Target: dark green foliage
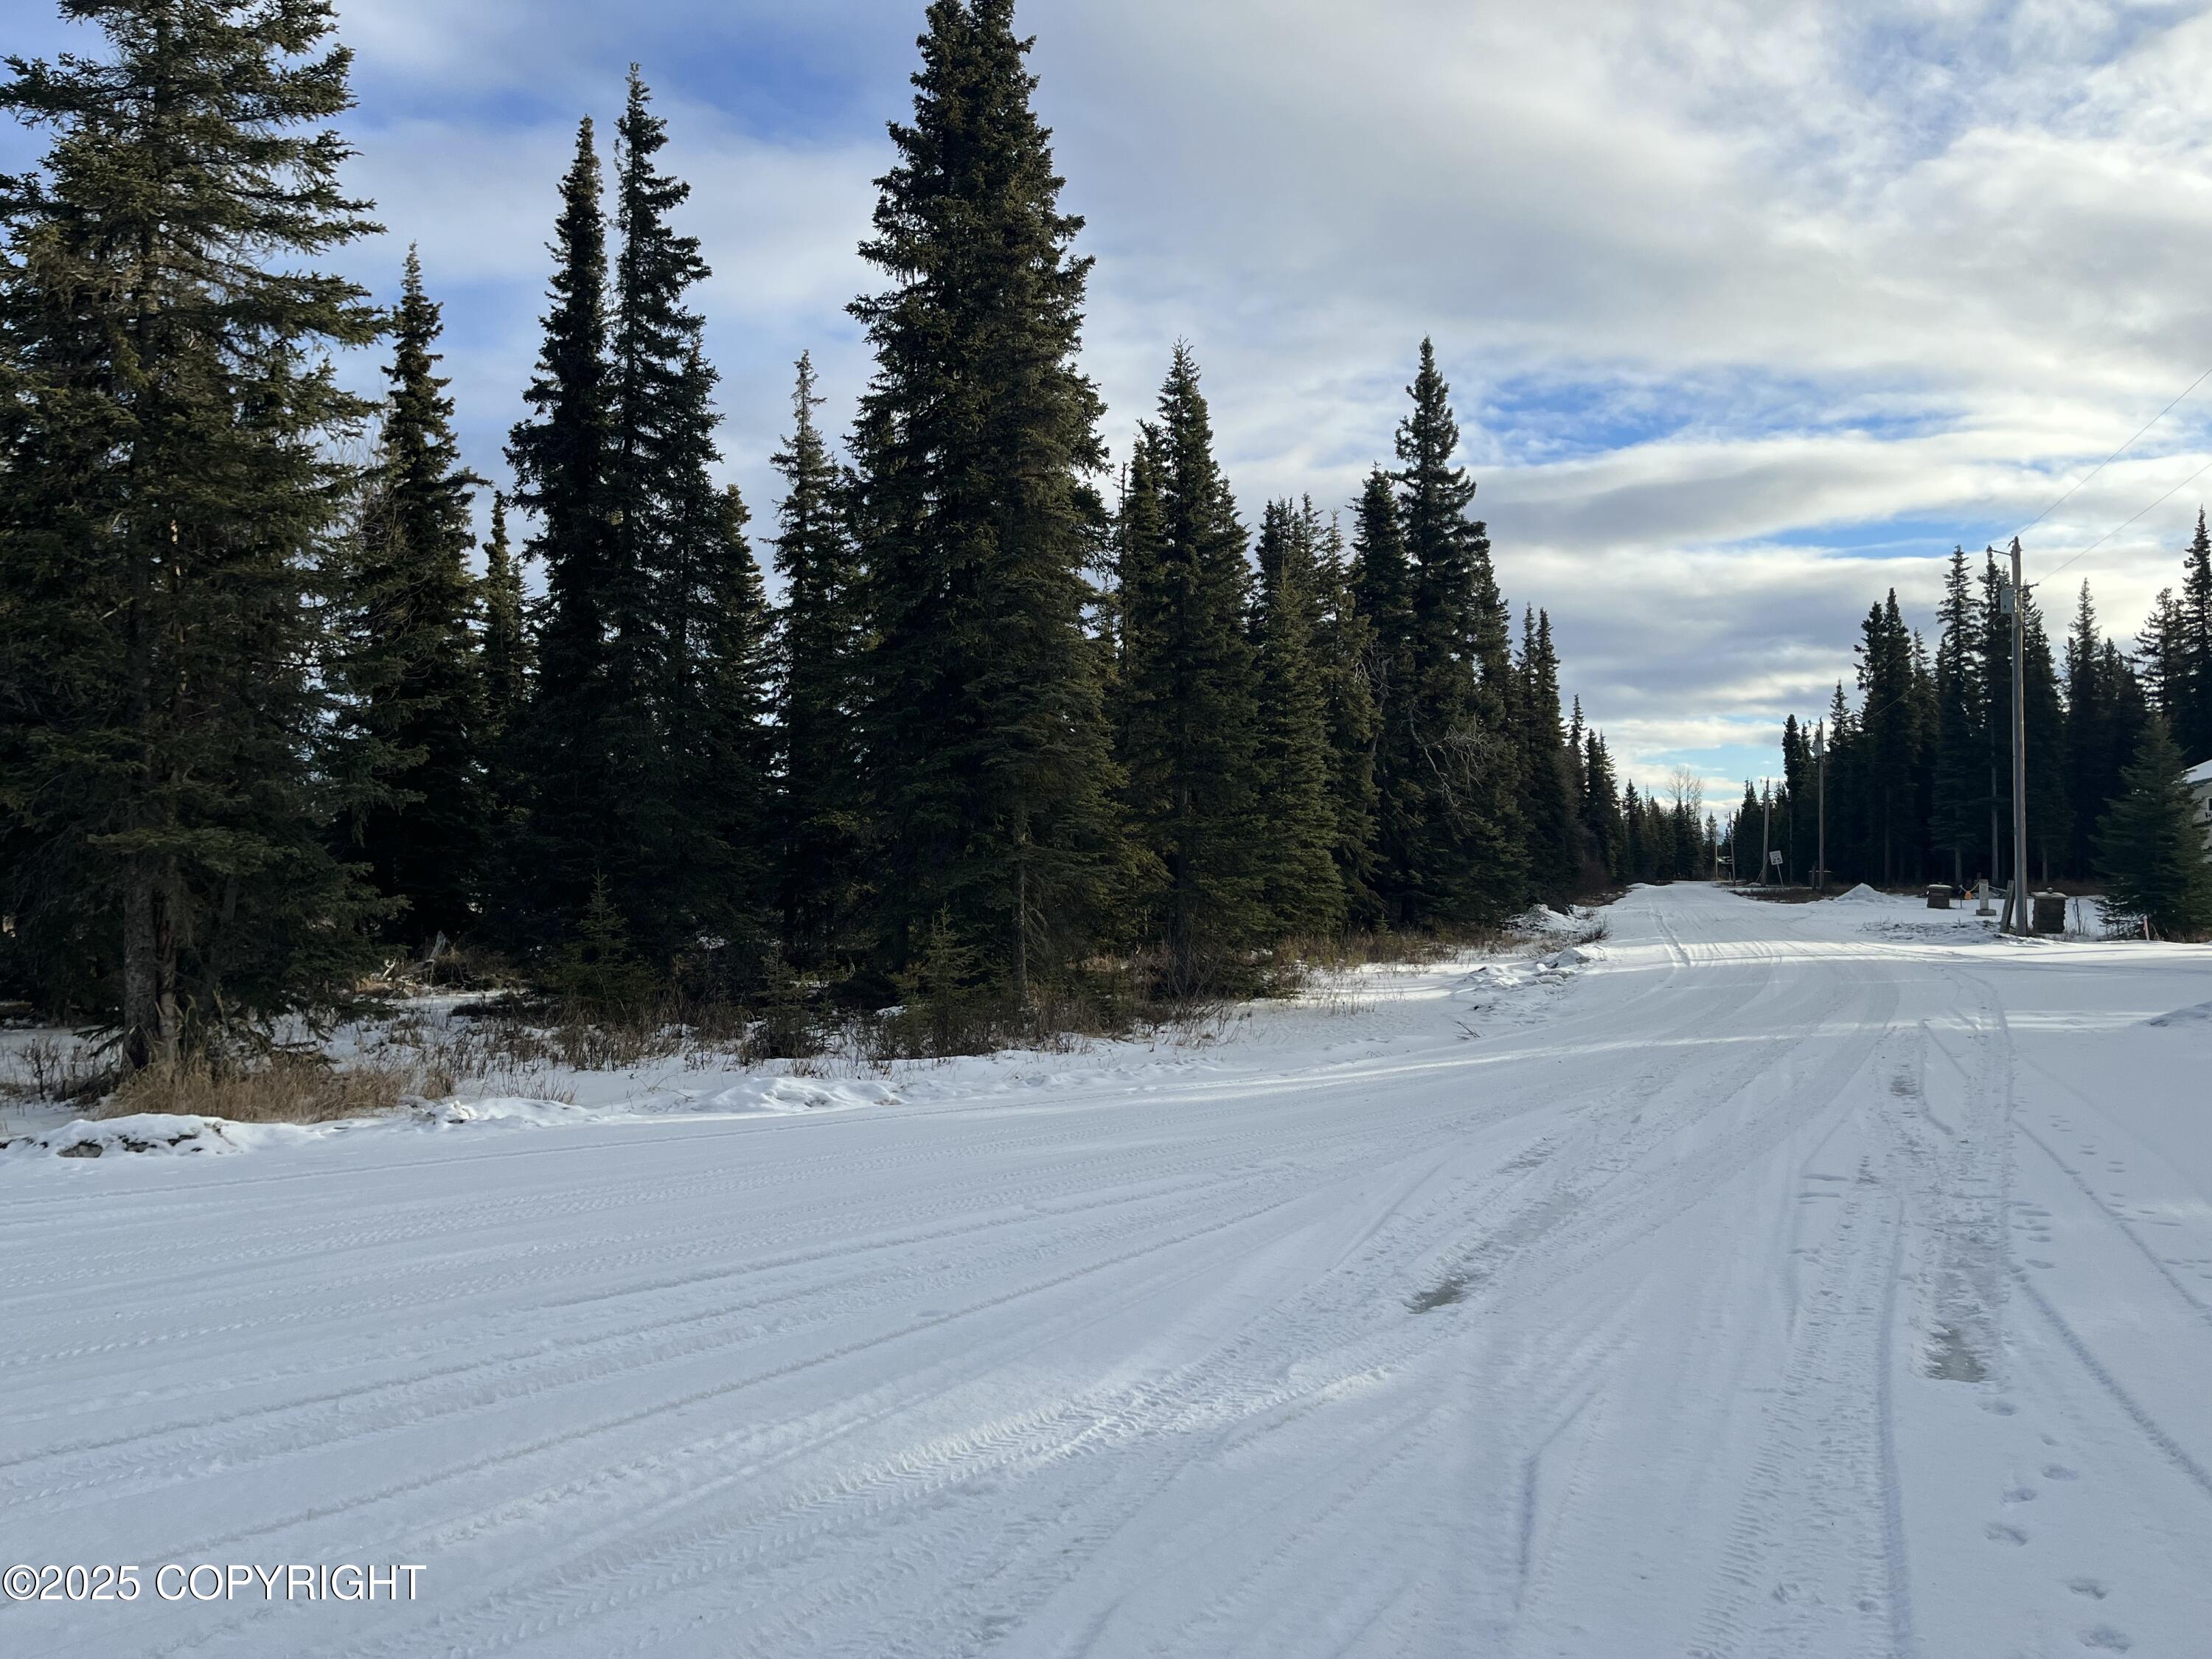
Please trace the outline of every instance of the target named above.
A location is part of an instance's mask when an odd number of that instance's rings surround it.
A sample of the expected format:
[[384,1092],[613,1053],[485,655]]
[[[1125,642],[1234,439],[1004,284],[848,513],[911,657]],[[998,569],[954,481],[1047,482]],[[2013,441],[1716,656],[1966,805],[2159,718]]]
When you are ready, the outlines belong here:
[[355,483],[332,442],[360,429],[369,408],[336,386],[328,350],[374,342],[382,321],[354,283],[310,269],[314,258],[373,228],[337,183],[346,147],[324,124],[349,106],[348,53],[330,45],[328,5],[74,0],[68,11],[105,33],[106,54],[11,64],[0,106],[53,134],[40,169],[5,188],[8,254],[0,278],[0,807],[16,948],[48,1004],[118,1024],[130,1065],[168,1061],[198,1033],[340,994],[362,954],[374,898],[329,849],[325,828],[351,807],[332,780],[374,787],[362,766],[333,752],[328,679],[319,673],[340,520]]
[[1511,721],[1514,675],[1506,609],[1496,586],[1485,526],[1467,516],[1476,484],[1453,460],[1459,434],[1431,342],[1424,339],[1416,380],[1407,390],[1414,406],[1397,430],[1398,513],[1412,576],[1408,689],[1403,702],[1406,772],[1418,779],[1421,794],[1410,836],[1417,877],[1398,897],[1403,915],[1412,921],[1495,921],[1517,906],[1525,894],[1527,864],[1516,799],[1520,780]]
[[504,493],[493,493],[489,538],[486,546],[486,568],[479,586],[485,729],[495,744],[511,732],[528,704],[534,647],[528,627],[522,573],[509,538]]
[[2193,538],[2185,557],[2185,568],[2172,648],[2173,661],[2169,694],[2173,738],[2185,762],[2192,765],[2212,758],[2212,537],[2208,537],[2205,514],[2200,509]]
[[635,1022],[644,1015],[661,988],[658,975],[635,950],[629,928],[604,878],[595,880],[571,932],[556,956],[548,979],[550,988],[585,1012],[600,1018]]
[[1524,829],[1528,874],[1537,896],[1550,903],[1564,903],[1583,881],[1581,841],[1577,825],[1576,766],[1561,727],[1558,663],[1547,613],[1525,613],[1517,692],[1513,707],[1517,720],[1517,772],[1522,784],[1518,805]]
[[487,721],[484,672],[471,627],[477,588],[469,571],[471,492],[479,482],[462,466],[452,427],[453,410],[433,348],[441,331],[439,307],[425,295],[418,256],[410,249],[398,311],[380,458],[360,513],[346,611],[352,626],[343,676],[350,696],[345,720],[366,738],[385,788],[358,805],[341,829],[341,851],[365,865],[377,890],[402,906],[391,923],[400,939],[417,947],[465,932],[477,915],[490,808],[483,766]]
[[1916,781],[1924,748],[1913,639],[1905,627],[1893,588],[1883,604],[1872,608],[1863,623],[1858,669],[1863,712],[1849,734],[1855,743],[1849,762],[1860,790],[1855,803],[1864,815],[1858,827],[1866,839],[1860,867],[1877,872],[1883,885],[1917,876],[1918,823]]
[[1376,795],[1373,885],[1386,921],[1399,926],[1408,921],[1421,855],[1418,840],[1430,793],[1415,732],[1413,582],[1390,476],[1378,466],[1370,472],[1355,510],[1352,598],[1369,641],[1366,671],[1376,720],[1372,774]]
[[1258,544],[1260,585],[1251,635],[1258,667],[1257,800],[1266,902],[1273,932],[1291,937],[1334,933],[1345,925],[1347,899],[1334,857],[1339,842],[1328,690],[1321,656],[1323,594],[1316,517],[1308,502],[1303,511],[1281,500],[1267,507]]
[[1260,812],[1258,672],[1243,625],[1249,581],[1244,532],[1212,453],[1209,417],[1189,351],[1179,344],[1159,398],[1158,426],[1147,427],[1130,471],[1133,507],[1122,596],[1121,758],[1133,829],[1163,873],[1152,901],[1152,934],[1165,949],[1170,984],[1181,994],[1221,984],[1231,963],[1270,935]]
[[1939,614],[1940,634],[1935,668],[1936,726],[1929,836],[1954,884],[1964,885],[1973,858],[1984,842],[1990,779],[1987,764],[1988,737],[1983,727],[1988,715],[1980,644],[1984,634],[1963,548],[1955,548],[1947,573],[1944,599]]
[[858,726],[864,636],[859,562],[845,523],[841,481],[812,415],[818,404],[811,359],[804,354],[798,362],[792,434],[773,459],[786,484],[773,556],[786,592],[777,643],[777,731],[781,741],[781,896],[786,949],[796,963],[811,966],[859,954],[855,926],[863,898],[866,832]]
[[1097,392],[1073,365],[1090,261],[1070,252],[1081,221],[1060,211],[1047,131],[1036,120],[1011,0],[933,0],[927,11],[912,122],[891,125],[896,159],[880,183],[872,237],[861,250],[893,285],[853,305],[878,358],[855,429],[856,528],[863,550],[871,635],[866,725],[872,804],[881,844],[878,917],[890,965],[903,966],[925,922],[939,915],[1024,999],[1030,981],[1078,961],[1101,932],[1108,883],[1121,860],[1097,660],[1083,629],[1089,591],[1083,576],[1099,526],[1097,497],[1083,479],[1102,465]]
[[1340,532],[1333,519],[1323,526],[1309,498],[1301,509],[1316,550],[1315,570],[1321,602],[1315,655],[1323,695],[1330,764],[1329,797],[1334,823],[1332,851],[1344,891],[1346,920],[1356,927],[1373,927],[1382,918],[1382,908],[1374,890],[1377,801],[1375,769],[1378,715],[1370,667],[1377,652],[1372,624],[1358,606]]
[[515,857],[529,884],[507,895],[520,939],[543,941],[581,906],[603,873],[605,857],[623,838],[622,801],[610,719],[605,592],[610,554],[611,408],[605,344],[606,234],[592,121],[580,123],[574,160],[563,181],[552,250],[556,262],[536,374],[524,394],[532,414],[514,428],[507,452],[517,480],[516,500],[538,519],[527,550],[545,564],[546,585],[532,698],[514,747],[528,785],[529,830]]
[[2050,643],[2039,606],[2032,592],[2023,597],[2024,642],[2025,733],[2029,760],[2027,792],[2030,854],[2036,878],[2047,884],[2063,867],[2073,827],[2068,799],[2066,765],[2066,714]]
[[2193,938],[2212,931],[2212,865],[2194,800],[2181,779],[2184,760],[2160,715],[2152,714],[2143,728],[2134,757],[2124,774],[2124,792],[2101,820],[2099,843],[2099,871],[2108,884],[2105,908],[2108,921],[2124,921],[2140,915],[2165,937]]

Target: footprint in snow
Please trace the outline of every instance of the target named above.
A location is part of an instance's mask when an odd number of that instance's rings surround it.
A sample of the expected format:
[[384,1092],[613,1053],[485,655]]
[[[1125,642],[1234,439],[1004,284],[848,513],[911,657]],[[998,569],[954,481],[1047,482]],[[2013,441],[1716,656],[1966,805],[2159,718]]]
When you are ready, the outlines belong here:
[[2017,1504],[2033,1501],[2039,1495],[2035,1488],[2023,1485],[2009,1489],[2002,1494],[2002,1501],[2008,1504]]
[[2101,1626],[2081,1634],[2081,1640],[2083,1646],[2094,1650],[2114,1652],[2126,1652],[2133,1646],[2132,1639],[2122,1632],[2110,1626]]
[[2090,1577],[2077,1577],[2069,1582],[2066,1587],[2075,1594],[2099,1601],[2105,1599],[2108,1593],[2108,1587],[2101,1581]]
[[2044,1477],[2049,1480],[2068,1481],[2078,1479],[2078,1472],[2061,1464],[2053,1463],[2045,1466],[2042,1471]]
[[2008,1543],[2017,1546],[2025,1545],[2028,1540],[2028,1534],[2022,1529],[2000,1522],[1990,1522],[1985,1528],[1985,1536],[1991,1541]]

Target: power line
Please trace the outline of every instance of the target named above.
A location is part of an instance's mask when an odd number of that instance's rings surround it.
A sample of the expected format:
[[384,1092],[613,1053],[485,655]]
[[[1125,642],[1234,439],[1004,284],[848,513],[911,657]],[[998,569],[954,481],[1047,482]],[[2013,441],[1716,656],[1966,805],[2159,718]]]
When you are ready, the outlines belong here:
[[2011,533],[2017,536],[2033,527],[2085,486],[2106,467],[2133,447],[2140,439],[2212,375],[2212,368],[2208,368],[2120,447],[2031,520]]
[[2167,489],[2154,501],[2089,545],[2071,556],[2046,574],[2043,580],[2047,582],[2074,563],[2094,550],[2146,515],[2207,471],[2212,471],[2212,460],[2208,460],[2195,471]]

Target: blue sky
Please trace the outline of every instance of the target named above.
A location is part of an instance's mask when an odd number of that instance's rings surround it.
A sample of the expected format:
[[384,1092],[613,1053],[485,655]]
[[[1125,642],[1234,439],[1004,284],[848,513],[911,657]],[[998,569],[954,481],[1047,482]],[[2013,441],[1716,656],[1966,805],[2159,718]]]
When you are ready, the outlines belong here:
[[[1669,5],[1449,0],[1027,0],[1041,105],[1097,266],[1085,349],[1119,454],[1181,337],[1203,365],[1225,465],[1250,520],[1276,492],[1343,504],[1389,444],[1419,337],[1432,333],[1452,381],[1503,583],[1512,600],[1550,608],[1567,679],[1639,778],[1690,764],[1723,799],[1771,769],[1782,716],[1824,708],[1867,606],[1890,586],[1924,620],[1944,553],[2023,525],[2212,363],[2212,23],[2200,6],[2069,0],[1679,0]],[[812,349],[841,428],[867,366],[843,303],[873,278],[854,256],[888,151],[883,123],[905,111],[920,0],[341,1],[341,34],[357,51],[355,180],[391,229],[342,259],[385,294],[411,239],[447,312],[448,356],[471,464],[495,477],[534,348],[555,185],[582,112],[610,124],[635,58],[672,125],[672,164],[696,186],[687,219],[716,272],[702,299],[722,386],[726,467],[766,521],[793,357]],[[2212,456],[2212,381],[2028,536],[2031,571],[2082,549]],[[2094,582],[2107,620],[2128,634],[2176,568],[2203,484],[2184,490],[2059,579]],[[9,30],[13,51],[51,52],[71,33],[26,3]],[[31,153],[11,134],[0,166]]]

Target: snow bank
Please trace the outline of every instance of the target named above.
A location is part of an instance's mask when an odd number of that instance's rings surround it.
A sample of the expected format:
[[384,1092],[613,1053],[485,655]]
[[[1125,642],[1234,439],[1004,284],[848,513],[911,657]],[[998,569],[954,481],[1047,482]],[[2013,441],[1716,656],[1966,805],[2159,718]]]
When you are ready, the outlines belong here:
[[141,1114],[100,1121],[76,1119],[50,1130],[18,1136],[0,1143],[0,1157],[49,1156],[93,1159],[113,1152],[176,1154],[210,1152],[230,1152],[243,1150],[243,1144],[228,1133],[238,1127],[222,1120],[196,1116]]
[[718,1111],[787,1114],[853,1109],[857,1108],[896,1103],[898,1097],[887,1084],[867,1080],[828,1079],[781,1075],[767,1077],[748,1077],[730,1086],[695,1099],[693,1105]]
[[1838,896],[1835,902],[1848,903],[1881,903],[1889,902],[1889,896],[1865,884],[1862,883]]

